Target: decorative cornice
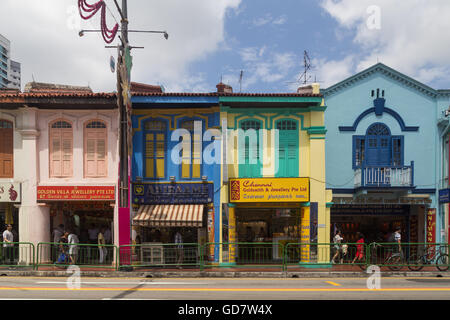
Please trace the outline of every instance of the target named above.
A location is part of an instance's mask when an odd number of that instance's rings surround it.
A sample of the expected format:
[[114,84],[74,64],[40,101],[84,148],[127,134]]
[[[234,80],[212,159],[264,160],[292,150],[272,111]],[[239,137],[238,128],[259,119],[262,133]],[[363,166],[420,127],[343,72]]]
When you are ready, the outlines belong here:
[[381,63],[379,63],[342,81],[329,87],[330,88],[322,89],[321,91],[325,97],[329,96],[338,92],[339,91],[352,86],[356,83],[361,81],[371,76],[376,73],[382,74],[394,80],[403,84],[408,87],[410,87],[423,94],[432,98],[435,98],[439,95],[450,95],[450,90],[436,90],[426,85],[391,68]]

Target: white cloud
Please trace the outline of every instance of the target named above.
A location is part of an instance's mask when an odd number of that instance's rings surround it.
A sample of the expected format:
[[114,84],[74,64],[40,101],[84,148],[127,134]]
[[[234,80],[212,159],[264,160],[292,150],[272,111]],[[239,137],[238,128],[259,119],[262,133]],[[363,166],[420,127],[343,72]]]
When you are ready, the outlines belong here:
[[[20,0],[3,0],[0,12],[0,30],[11,42],[11,57],[22,64],[22,87],[34,77],[36,81],[80,85],[90,84],[94,91],[112,91],[116,89],[116,78],[109,69],[109,56],[117,56],[117,49],[105,49],[105,44],[100,34],[87,33],[81,39],[78,35],[79,29],[100,29],[100,13],[88,21],[80,21],[76,8],[77,0],[42,0],[38,1]],[[133,60],[132,81],[164,84],[168,91],[194,91],[198,89],[212,90],[205,85],[205,74],[190,74],[189,65],[193,62],[198,61],[217,51],[225,40],[224,21],[229,10],[238,10],[241,0],[169,0],[163,1],[151,0],[128,1],[129,29],[146,30],[167,30],[169,34],[168,42],[160,34],[142,34],[130,33],[130,45],[146,47],[132,50]],[[119,15],[112,0],[106,0],[107,4],[119,21]],[[116,23],[108,11],[107,22],[110,29]],[[118,44],[117,38],[112,45]]]
[[[346,32],[351,29],[354,33],[353,38],[354,45],[360,48],[354,59],[345,59],[331,63],[324,62],[323,68],[329,68],[321,72],[326,75],[335,71],[328,69],[338,63],[341,68],[357,72],[371,66],[379,61],[423,82],[428,83],[439,80],[450,71],[450,38],[445,34],[450,28],[450,2],[446,0],[406,0],[323,0],[320,5],[338,22],[340,27]],[[374,18],[378,20],[380,29],[374,28],[371,24]],[[373,10],[373,6],[379,9],[379,20]]]
[[[254,47],[243,48],[239,53],[244,64],[243,68],[244,72],[244,78],[242,86],[242,90],[246,90],[256,83],[276,84],[287,79],[290,73],[298,67],[298,57],[293,53],[287,52],[283,53],[272,51],[267,45],[260,48]],[[228,73],[224,78],[224,82],[229,84],[233,87],[239,87],[238,78],[240,70],[236,70],[229,70],[232,74]],[[286,85],[283,82],[283,87]],[[226,80],[230,82],[225,82]]]
[[267,14],[262,17],[257,18],[252,21],[253,26],[257,27],[261,27],[269,24],[276,25],[282,25],[286,23],[287,21],[287,17],[286,15],[282,15],[278,17],[274,18],[271,14]]

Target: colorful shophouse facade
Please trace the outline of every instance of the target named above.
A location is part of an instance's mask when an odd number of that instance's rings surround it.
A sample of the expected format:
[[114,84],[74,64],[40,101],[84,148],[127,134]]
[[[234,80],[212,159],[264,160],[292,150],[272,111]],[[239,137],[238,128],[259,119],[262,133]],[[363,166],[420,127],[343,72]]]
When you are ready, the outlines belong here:
[[[232,245],[221,246],[220,264],[244,263],[248,256],[245,243],[259,243],[260,247],[267,243],[273,247],[268,256],[259,257],[265,261],[279,261],[282,257],[282,248],[289,243],[327,242],[329,230],[329,203],[331,199],[331,192],[325,188],[325,135],[324,112],[326,108],[317,83],[302,93],[270,94],[257,94],[233,93],[231,88],[219,93],[221,116],[221,123],[226,143],[224,147],[224,165],[222,169],[222,206],[221,217],[222,227],[220,237],[220,243],[240,243],[236,246]],[[315,262],[329,263],[329,257],[325,250],[320,252],[321,256],[313,255],[309,247],[304,246],[298,259],[304,263]]]
[[[115,93],[94,93],[88,88],[32,83],[22,92],[0,96],[2,106],[2,117],[14,125],[14,160],[14,176],[21,184],[21,202],[18,208],[18,229],[20,242],[28,242],[36,245],[42,242],[52,242],[52,230],[60,224],[64,224],[66,230],[70,230],[76,233],[82,243],[88,243],[87,231],[93,223],[98,229],[103,226],[115,231],[118,230],[115,205],[118,161],[117,137],[118,127],[118,117]],[[3,111],[4,105],[17,107],[15,113]]]
[[[217,94],[213,93],[209,94],[185,93],[164,93],[160,90],[147,89],[142,92],[136,92],[132,97],[133,107],[132,123],[133,127],[132,188],[132,227],[135,235],[132,240],[136,242],[136,235],[141,243],[175,243],[174,235],[177,230],[181,232],[184,243],[202,245],[206,243],[219,241],[220,193],[221,164],[219,160],[221,156],[220,127],[220,113]],[[208,259],[214,260],[219,254],[213,251],[208,255]]]
[[331,240],[337,228],[343,232],[344,240],[348,242],[356,242],[356,231],[362,232],[368,242],[375,241],[385,242],[389,240],[389,236],[398,225],[402,228],[402,241],[409,242],[442,241],[444,235],[441,231],[445,225],[445,213],[439,205],[438,196],[438,187],[440,176],[440,158],[442,154],[437,120],[444,107],[448,107],[448,97],[439,92],[397,71],[379,63],[324,90],[325,103],[328,107],[325,118],[327,133],[326,156],[327,187],[333,190],[333,205],[331,209]]

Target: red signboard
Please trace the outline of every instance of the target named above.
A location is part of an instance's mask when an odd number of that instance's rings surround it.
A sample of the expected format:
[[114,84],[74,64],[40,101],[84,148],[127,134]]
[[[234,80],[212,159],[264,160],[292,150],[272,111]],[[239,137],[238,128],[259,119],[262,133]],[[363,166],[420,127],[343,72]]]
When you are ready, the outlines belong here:
[[38,186],[37,193],[37,200],[94,200],[115,201],[115,186]]
[[432,208],[434,209],[428,209],[427,215],[426,234],[427,239],[427,243],[435,243],[436,239],[436,209]]

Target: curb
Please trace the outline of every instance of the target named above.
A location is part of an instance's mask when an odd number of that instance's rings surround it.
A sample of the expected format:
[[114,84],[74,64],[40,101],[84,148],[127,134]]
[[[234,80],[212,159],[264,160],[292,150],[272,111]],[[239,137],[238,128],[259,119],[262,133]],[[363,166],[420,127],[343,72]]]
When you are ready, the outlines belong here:
[[[249,271],[225,272],[203,271],[178,271],[168,272],[154,271],[130,272],[116,271],[112,272],[92,271],[80,271],[80,276],[104,278],[368,278],[370,274],[362,272],[255,272]],[[61,271],[40,271],[0,270],[0,276],[11,277],[67,277],[73,274],[73,272]],[[423,277],[450,278],[450,272],[406,272],[381,272],[381,277]]]

